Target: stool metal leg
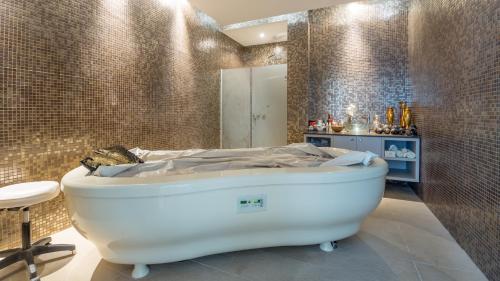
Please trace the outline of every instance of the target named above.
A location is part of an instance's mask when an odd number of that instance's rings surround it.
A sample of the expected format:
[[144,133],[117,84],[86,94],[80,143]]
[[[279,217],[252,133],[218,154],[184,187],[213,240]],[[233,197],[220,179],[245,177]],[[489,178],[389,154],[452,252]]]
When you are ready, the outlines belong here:
[[18,252],[12,254],[8,256],[1,260],[0,261],[0,269],[6,268],[7,267],[17,262],[22,261],[24,260],[24,256],[22,251],[18,251]]
[[16,249],[11,249],[5,250],[0,252],[0,257],[4,257],[3,258],[11,255],[12,254],[17,252],[21,250],[20,248],[14,248]]
[[74,245],[66,244],[54,244],[56,245],[51,245],[35,246],[33,250],[33,252],[35,256],[43,254],[56,252],[63,251],[69,251],[71,252],[75,250],[75,246]]
[[29,207],[27,207],[23,209],[23,214],[22,233],[22,249],[25,250],[30,248],[31,246],[31,226],[29,212]]
[[30,281],[35,281],[39,280],[39,278],[37,274],[37,271],[36,266],[34,260],[34,256],[31,250],[29,250],[25,252],[25,257],[24,257],[28,267],[28,269]]
[[37,241],[34,243],[32,244],[35,246],[48,245],[52,241],[50,236],[45,238],[41,239]]

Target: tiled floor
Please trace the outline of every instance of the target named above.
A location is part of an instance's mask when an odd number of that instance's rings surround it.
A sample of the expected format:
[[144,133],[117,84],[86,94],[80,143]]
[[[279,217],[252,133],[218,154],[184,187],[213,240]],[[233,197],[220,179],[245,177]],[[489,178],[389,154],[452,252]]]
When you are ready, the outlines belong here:
[[[377,209],[364,223],[361,231],[355,236],[339,241],[339,248],[330,254],[320,251],[317,245],[298,247],[284,247],[260,249],[209,256],[187,261],[168,264],[152,265],[150,275],[140,280],[191,281],[317,281],[386,281],[397,280],[420,281],[476,281],[487,280],[484,276],[434,216],[414,194],[409,187],[388,184],[385,198]],[[111,264],[101,259],[93,246],[72,228],[53,235],[55,243],[76,243],[78,253],[74,256],[62,258],[39,266],[43,281],[115,281],[130,280],[131,266]],[[10,281],[27,280],[24,269],[12,272],[0,271],[0,279]],[[45,261],[55,257],[42,257]]]

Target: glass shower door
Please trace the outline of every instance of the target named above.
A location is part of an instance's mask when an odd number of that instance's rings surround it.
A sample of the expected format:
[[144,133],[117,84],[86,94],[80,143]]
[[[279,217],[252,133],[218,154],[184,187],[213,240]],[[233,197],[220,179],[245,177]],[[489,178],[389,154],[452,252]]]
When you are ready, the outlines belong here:
[[251,94],[250,90],[251,84],[251,68],[241,68],[239,69],[224,69],[221,73],[221,148],[247,148],[251,146],[251,123],[250,119],[251,111]]
[[286,83],[287,65],[273,65],[269,66],[252,68],[252,126],[251,143],[252,147],[258,147],[281,146],[287,144],[287,87]]
[[287,94],[286,81],[287,65],[274,65],[262,67],[231,69],[225,69],[221,71],[221,148],[241,148],[278,146],[286,145],[287,141]]

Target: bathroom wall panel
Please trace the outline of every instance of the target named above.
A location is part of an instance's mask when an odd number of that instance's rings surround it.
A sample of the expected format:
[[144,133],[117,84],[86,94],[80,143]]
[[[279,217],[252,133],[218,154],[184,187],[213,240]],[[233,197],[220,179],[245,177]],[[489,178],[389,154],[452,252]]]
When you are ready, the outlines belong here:
[[385,118],[385,108],[391,105],[395,107],[400,100],[411,102],[412,98],[412,90],[408,72],[407,18],[409,0],[390,0],[386,1],[374,0],[357,2],[309,11],[310,33],[310,90],[308,117],[312,119],[319,118],[326,118],[327,112],[333,113],[335,118],[344,118],[346,109],[351,104],[355,104],[359,112],[365,114],[371,112]]
[[[175,6],[169,1],[143,0],[136,1],[106,0],[77,1],[6,0],[0,3],[0,186],[32,180],[58,180],[68,171],[77,166],[80,159],[94,148],[115,144],[136,147],[175,149],[197,147],[219,147],[219,69],[242,66],[242,47],[222,33],[211,18],[193,9],[189,5]],[[62,197],[34,206],[32,210],[34,239],[48,235],[69,225]],[[0,217],[0,248],[19,246],[20,241],[20,218],[18,214],[1,212]]]
[[288,19],[287,65],[287,111],[288,143],[303,142],[303,133],[307,128],[307,106],[309,98],[309,25],[308,12],[296,13],[292,18]]
[[264,44],[262,45],[248,46],[244,48],[243,59],[244,63],[246,67],[251,67],[271,65],[280,64],[287,64],[287,42],[279,42],[277,43]]
[[422,177],[418,191],[425,202],[490,280],[500,280],[500,216],[500,143],[499,139],[500,109],[500,46],[499,42],[500,18],[500,7],[497,0],[413,0],[410,8],[409,19],[409,54],[410,72],[414,87],[414,108],[417,123],[422,139]]

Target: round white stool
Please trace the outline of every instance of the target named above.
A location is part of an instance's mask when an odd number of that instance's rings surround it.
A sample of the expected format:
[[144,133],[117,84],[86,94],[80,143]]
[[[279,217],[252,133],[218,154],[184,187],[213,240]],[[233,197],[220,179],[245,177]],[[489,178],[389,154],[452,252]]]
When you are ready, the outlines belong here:
[[30,281],[40,280],[37,274],[34,257],[42,254],[63,251],[70,251],[74,252],[76,246],[67,244],[60,244],[56,245],[50,244],[51,238],[45,238],[31,244],[31,225],[29,215],[29,206],[31,206],[54,198],[58,195],[60,191],[58,182],[50,181],[35,182],[16,184],[0,188],[0,210],[6,209],[9,211],[23,211],[22,236],[22,244],[21,248],[12,249],[0,252],[0,256],[6,257],[0,261],[0,270],[19,261],[25,261],[27,265],[30,276]]

